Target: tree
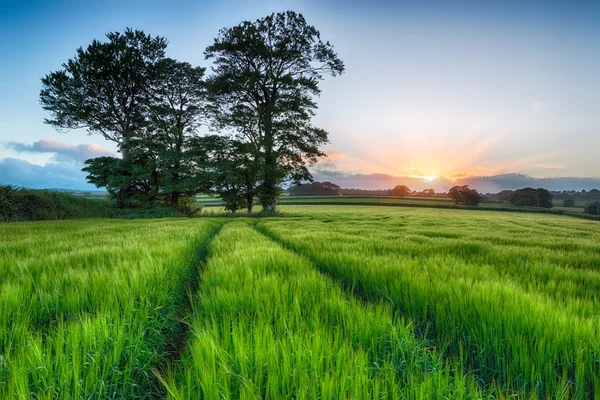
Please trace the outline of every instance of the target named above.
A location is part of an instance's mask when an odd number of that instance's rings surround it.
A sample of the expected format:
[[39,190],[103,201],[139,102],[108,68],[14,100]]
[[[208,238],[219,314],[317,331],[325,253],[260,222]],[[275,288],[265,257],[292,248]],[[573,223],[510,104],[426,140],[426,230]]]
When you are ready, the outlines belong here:
[[334,196],[339,195],[340,187],[332,182],[315,182],[317,181],[306,184],[298,185],[294,186],[289,189],[290,195],[297,196]]
[[344,66],[329,43],[322,42],[319,32],[312,26],[308,25],[302,15],[290,11],[271,15],[253,22],[245,21],[235,27],[222,29],[212,45],[205,50],[206,59],[214,59],[213,76],[208,80],[215,118],[219,124],[231,127],[244,141],[251,143],[250,150],[261,154],[252,158],[261,159],[259,197],[265,211],[275,211],[280,182],[287,180],[297,183],[313,179],[307,167],[325,154],[318,148],[329,140],[327,132],[311,125],[311,119],[317,108],[314,98],[320,94],[319,84],[325,74],[338,75],[344,72]]
[[541,188],[536,189],[536,190],[538,194],[538,203],[540,207],[548,208],[552,208],[553,207],[552,198],[553,200],[553,196],[547,189]]
[[513,192],[509,199],[510,203],[517,206],[541,207],[548,208],[552,208],[553,206],[552,200],[554,196],[546,189],[540,188],[536,189],[528,187],[527,188],[519,189]]
[[400,197],[404,197],[411,193],[411,191],[407,186],[403,185],[396,185],[391,191],[391,195],[394,196]]
[[584,207],[584,211],[586,214],[590,214],[595,215],[600,214],[600,201],[596,201],[586,205],[585,209]]
[[108,140],[118,143],[123,159],[127,158],[131,139],[140,136],[148,121],[150,93],[156,74],[156,64],[164,58],[167,41],[161,37],[153,37],[140,30],[134,30],[127,28],[124,33],[114,32],[106,34],[108,42],[93,41],[85,50],[81,48],[77,49],[77,55],[62,65],[63,69],[49,74],[42,78],[43,87],[40,93],[40,101],[43,108],[51,113],[51,118],[45,119],[45,123],[64,129],[86,128],[89,133],[100,133]]
[[575,201],[572,199],[565,199],[563,202],[563,207],[574,207],[575,205]]
[[152,92],[152,100],[150,110],[150,123],[145,136],[149,142],[148,145],[156,155],[159,171],[162,176],[161,183],[161,193],[173,205],[177,205],[182,195],[190,196],[200,191],[200,186],[195,178],[197,174],[196,152],[194,150],[197,129],[200,124],[204,106],[205,96],[203,77],[205,68],[193,67],[188,63],[166,58],[157,64],[157,77]]
[[435,192],[434,189],[424,189],[421,194],[424,196],[428,197],[432,197],[435,196]]
[[456,205],[462,204],[466,205],[475,206],[480,205],[478,204],[485,199],[480,193],[473,189],[470,189],[467,184],[462,186],[454,186],[449,190],[448,195],[454,201]]
[[116,199],[119,207],[133,207],[154,202],[159,194],[159,176],[155,157],[151,153],[136,145],[126,159],[120,159],[113,157],[102,157],[86,160],[86,166],[82,170],[88,173],[87,180],[98,187],[106,187],[110,196]]

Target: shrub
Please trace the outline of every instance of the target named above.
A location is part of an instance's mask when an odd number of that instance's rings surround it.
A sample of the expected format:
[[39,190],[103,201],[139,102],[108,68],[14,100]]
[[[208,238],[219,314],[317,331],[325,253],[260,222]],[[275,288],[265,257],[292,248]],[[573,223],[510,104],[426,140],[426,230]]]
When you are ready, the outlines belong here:
[[73,218],[98,217],[105,217],[110,216],[111,212],[109,203],[99,199],[92,199],[74,196],[70,194],[54,192],[46,190],[35,190],[15,187],[8,185],[0,185],[0,221],[23,221],[46,220],[57,220]]

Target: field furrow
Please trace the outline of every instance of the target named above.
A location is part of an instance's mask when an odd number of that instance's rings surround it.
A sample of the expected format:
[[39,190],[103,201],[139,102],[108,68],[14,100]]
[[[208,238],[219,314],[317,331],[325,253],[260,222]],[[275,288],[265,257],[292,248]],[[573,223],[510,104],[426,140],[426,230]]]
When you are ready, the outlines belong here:
[[[432,341],[445,352],[449,360],[458,360],[485,385],[498,388],[508,394],[554,398],[592,398],[599,395],[600,383],[600,326],[598,322],[597,273],[593,267],[579,269],[580,257],[573,257],[573,265],[555,265],[534,259],[529,261],[507,253],[494,267],[495,248],[481,248],[477,241],[467,239],[475,233],[497,235],[502,230],[494,227],[495,218],[479,221],[468,220],[469,225],[454,229],[456,213],[412,211],[392,213],[386,221],[374,224],[371,218],[361,219],[341,209],[332,223],[331,207],[328,213],[312,220],[278,221],[260,221],[258,228],[289,249],[310,259],[320,270],[342,283],[348,291],[369,301],[378,302],[386,299],[395,310],[413,321],[421,337]],[[439,238],[425,243],[409,240],[420,229],[440,233]],[[552,231],[548,229],[542,237],[538,230],[533,236],[525,228],[518,237],[525,241],[551,240]],[[527,228],[545,217],[537,216],[533,222],[527,217],[512,217],[515,225],[522,219]],[[595,233],[589,238],[583,239],[584,245],[593,246],[599,233]],[[589,228],[589,222],[567,222]],[[551,254],[542,254],[539,259],[552,258]],[[595,253],[589,253],[590,260],[594,261]],[[484,229],[478,222],[486,223]]]
[[80,399],[131,399],[156,398],[164,395],[164,390],[152,372],[152,368],[160,368],[176,350],[176,341],[184,335],[180,321],[189,285],[197,279],[197,262],[205,256],[207,243],[223,223],[215,221],[174,220],[167,221],[86,221],[9,224],[0,227],[1,276],[0,291],[0,399]]
[[317,272],[309,261],[286,250],[245,223],[240,221],[227,225],[210,245],[210,256],[203,271],[191,323],[192,339],[180,365],[163,378],[171,399],[243,399],[320,398],[324,399],[473,398],[483,397],[477,385],[463,374],[459,365],[443,361],[435,348],[427,341],[415,339],[406,321],[394,318],[390,307],[380,302],[365,304],[344,294],[340,287]]

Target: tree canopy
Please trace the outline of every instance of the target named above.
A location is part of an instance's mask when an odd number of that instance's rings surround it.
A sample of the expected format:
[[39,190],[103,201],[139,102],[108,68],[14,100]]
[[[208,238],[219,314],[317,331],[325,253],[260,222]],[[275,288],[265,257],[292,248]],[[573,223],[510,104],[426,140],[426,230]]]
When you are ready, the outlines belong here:
[[315,181],[307,184],[297,185],[290,188],[289,191],[290,195],[297,196],[335,196],[340,194],[340,187],[334,183],[326,181],[324,182],[319,182]]
[[42,89],[40,95],[40,101],[44,109],[50,112],[51,118],[44,119],[46,123],[61,129],[70,129],[85,128],[91,133],[100,133],[108,140],[118,142],[123,158],[127,157],[129,139],[139,137],[147,124],[153,84],[156,77],[156,66],[164,58],[167,41],[162,37],[153,37],[140,30],[127,29],[123,32],[111,32],[106,35],[107,41],[103,42],[95,40],[85,49],[79,48],[75,57],[63,64],[63,69],[49,74],[42,78]]
[[472,206],[477,206],[482,200],[483,202],[484,197],[474,189],[470,189],[468,185],[461,186],[454,186],[449,190],[448,195],[457,205],[462,204]]
[[317,29],[307,23],[301,14],[289,11],[272,15],[253,21],[245,21],[235,27],[222,29],[212,45],[205,50],[205,57],[214,61],[213,74],[207,81],[211,100],[211,108],[217,126],[231,128],[242,141],[250,143],[256,158],[261,160],[259,172],[260,189],[258,195],[265,211],[275,210],[280,184],[287,179],[296,183],[313,179],[307,167],[325,154],[319,148],[329,140],[327,132],[310,124],[317,107],[314,97],[320,94],[319,83],[326,74],[335,76],[344,72],[344,65],[328,42],[323,42]]
[[509,200],[510,203],[517,206],[541,207],[548,208],[552,208],[553,206],[552,200],[554,196],[546,189],[540,188],[536,189],[528,187],[527,188],[519,189],[515,191],[510,195]]

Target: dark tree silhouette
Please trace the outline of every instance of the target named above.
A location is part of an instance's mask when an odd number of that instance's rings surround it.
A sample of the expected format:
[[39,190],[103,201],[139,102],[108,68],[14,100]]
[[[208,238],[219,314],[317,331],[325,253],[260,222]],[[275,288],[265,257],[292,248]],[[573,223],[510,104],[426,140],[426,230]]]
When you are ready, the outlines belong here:
[[293,186],[289,190],[290,195],[297,196],[332,196],[339,195],[340,187],[332,182],[315,182],[317,181],[311,183]]
[[473,206],[477,206],[485,198],[475,190],[468,187],[468,185],[464,185],[462,186],[454,186],[449,190],[448,195],[457,205],[461,204]]
[[391,191],[391,195],[394,196],[400,197],[404,197],[411,193],[411,191],[407,186],[403,185],[396,185]]
[[508,201],[512,204],[518,206],[541,207],[548,208],[552,208],[553,206],[552,200],[554,196],[546,189],[540,188],[536,189],[528,187],[526,188],[516,190],[510,197]]

